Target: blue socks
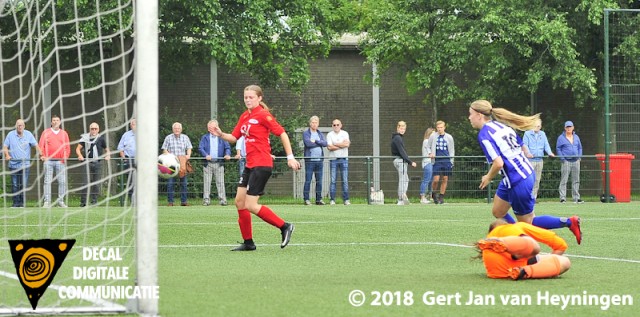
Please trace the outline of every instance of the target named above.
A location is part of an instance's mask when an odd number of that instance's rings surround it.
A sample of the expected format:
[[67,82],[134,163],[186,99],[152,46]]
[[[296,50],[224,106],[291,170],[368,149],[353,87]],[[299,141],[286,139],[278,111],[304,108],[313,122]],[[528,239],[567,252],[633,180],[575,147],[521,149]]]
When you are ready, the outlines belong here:
[[571,226],[571,221],[564,217],[563,218],[545,215],[541,216],[535,216],[532,223],[533,225],[541,228],[550,229],[554,229]]
[[516,223],[516,221],[508,212],[503,218],[507,223],[512,224]]

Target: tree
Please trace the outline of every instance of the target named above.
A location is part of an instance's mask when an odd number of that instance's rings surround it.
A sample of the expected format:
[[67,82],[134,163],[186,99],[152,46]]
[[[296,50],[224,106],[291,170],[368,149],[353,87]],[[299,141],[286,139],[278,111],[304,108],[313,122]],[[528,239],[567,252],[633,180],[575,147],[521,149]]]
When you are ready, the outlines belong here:
[[392,67],[400,68],[406,78],[410,92],[425,91],[425,98],[436,108],[453,100],[485,98],[494,100],[517,92],[524,93],[534,93],[543,81],[550,81],[554,88],[570,89],[573,93],[578,106],[582,106],[598,98],[598,71],[594,66],[594,47],[593,35],[597,36],[603,7],[619,7],[617,1],[601,0],[518,1],[514,0],[499,1],[493,0],[466,1],[462,0],[394,0],[388,1],[371,0],[364,1],[362,11],[369,15],[360,26],[368,36],[362,44],[364,52],[369,62],[377,64],[380,74]]
[[326,56],[338,35],[347,27],[350,2],[346,0],[242,0],[238,1],[222,0],[169,0],[161,2],[161,59],[168,68],[165,73],[171,75],[182,74],[184,69],[198,63],[209,62],[212,58],[238,71],[244,71],[257,76],[263,86],[279,87],[286,79],[286,85],[298,92],[309,80],[308,61],[317,57]]

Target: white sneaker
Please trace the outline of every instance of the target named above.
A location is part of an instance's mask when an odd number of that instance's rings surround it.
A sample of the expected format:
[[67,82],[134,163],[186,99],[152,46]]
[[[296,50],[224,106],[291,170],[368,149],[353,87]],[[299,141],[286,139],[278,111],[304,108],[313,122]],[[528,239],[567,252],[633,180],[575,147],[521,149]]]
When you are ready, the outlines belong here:
[[336,204],[335,200],[330,200],[330,205],[335,205]]
[[309,200],[305,200],[304,203],[304,205],[311,205],[311,202]]
[[420,202],[422,204],[429,204],[431,203],[430,200],[426,199],[427,198],[422,198]]
[[405,205],[405,204],[403,200],[399,200],[397,203],[397,205]]
[[59,207],[63,208],[67,208],[67,206],[64,202],[60,201],[58,204]]
[[49,202],[44,202],[42,206],[42,208],[49,208],[51,207]]
[[344,205],[350,205],[350,203],[351,205],[350,200],[345,200],[344,203]]

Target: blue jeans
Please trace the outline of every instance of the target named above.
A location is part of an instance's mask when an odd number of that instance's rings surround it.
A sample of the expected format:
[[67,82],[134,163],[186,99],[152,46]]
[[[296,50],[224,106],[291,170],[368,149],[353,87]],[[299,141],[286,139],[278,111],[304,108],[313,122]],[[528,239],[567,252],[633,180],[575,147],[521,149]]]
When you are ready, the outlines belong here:
[[13,207],[24,207],[25,199],[26,192],[23,192],[24,187],[29,177],[30,167],[23,168],[22,166],[15,169],[10,168],[11,174],[12,183],[13,203]]
[[[181,199],[181,203],[186,203],[187,201],[187,176],[186,176],[182,178],[178,178],[180,181],[181,192],[180,197]],[[169,204],[174,202],[174,183],[176,178],[175,177],[173,178],[169,178],[167,182],[168,200]]]
[[322,160],[318,161],[305,161],[305,181],[303,191],[303,197],[305,201],[310,200],[309,195],[312,176],[315,176],[316,186],[316,201],[321,201],[322,197],[322,185],[323,165],[323,161]]
[[239,174],[241,177],[245,168],[246,162],[246,158],[240,158],[238,161],[238,168]]
[[344,158],[339,158],[330,161],[330,175],[331,179],[330,186],[330,199],[335,201],[337,182],[337,172],[338,168],[341,172],[342,188],[342,195],[344,201],[349,200],[348,179],[348,159]]
[[433,170],[433,166],[431,163],[427,163],[424,168],[423,171],[423,176],[422,181],[420,187],[420,195],[424,195],[428,193],[432,192],[432,182]]

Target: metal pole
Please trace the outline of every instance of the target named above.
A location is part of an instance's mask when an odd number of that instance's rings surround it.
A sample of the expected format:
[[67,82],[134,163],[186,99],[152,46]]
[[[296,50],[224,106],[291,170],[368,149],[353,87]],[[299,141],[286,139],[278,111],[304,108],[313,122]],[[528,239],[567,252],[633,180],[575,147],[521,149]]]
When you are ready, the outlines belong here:
[[604,100],[605,104],[604,117],[604,155],[604,179],[605,181],[604,186],[605,202],[610,203],[610,146],[611,142],[610,133],[610,92],[609,69],[609,16],[610,10],[605,8],[604,13],[604,29],[605,33],[604,40]]

